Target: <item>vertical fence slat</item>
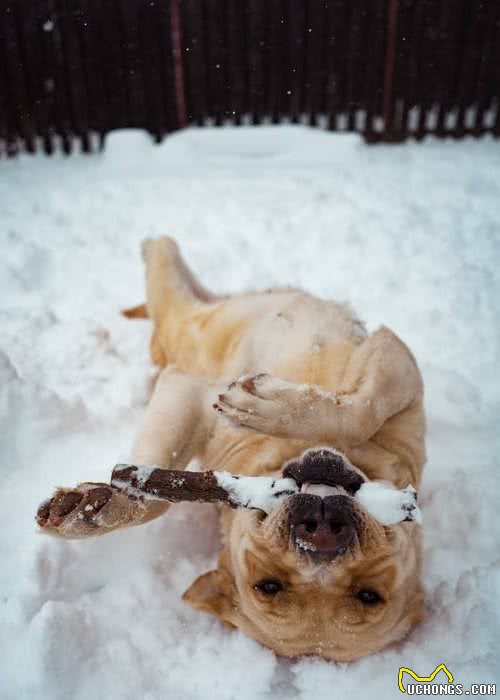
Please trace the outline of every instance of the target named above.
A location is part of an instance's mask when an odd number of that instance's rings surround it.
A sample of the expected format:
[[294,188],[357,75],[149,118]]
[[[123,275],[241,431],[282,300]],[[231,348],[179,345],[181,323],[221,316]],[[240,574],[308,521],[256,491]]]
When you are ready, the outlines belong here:
[[287,112],[293,123],[297,123],[304,109],[304,97],[306,77],[306,68],[305,63],[306,53],[305,38],[303,30],[306,19],[306,3],[302,0],[288,0],[288,54],[289,58],[287,88]]
[[[0,70],[0,158],[7,153],[8,133],[9,106],[8,101],[8,88],[6,78],[5,70]],[[4,19],[3,14],[5,11],[5,6],[0,7],[0,63],[4,66],[6,61],[5,54]]]
[[81,147],[84,152],[89,152],[90,148],[89,139],[88,104],[83,64],[78,33],[79,29],[79,24],[83,22],[81,11],[76,3],[65,0],[61,0],[55,5],[59,26],[60,24],[66,83],[66,91],[69,97],[72,131],[80,140]]
[[226,4],[218,0],[204,0],[206,4],[206,11],[205,18],[208,38],[207,43],[207,75],[212,97],[212,110],[216,125],[220,125],[228,116],[228,74],[227,31],[226,27],[227,23]]
[[185,70],[186,102],[188,121],[201,126],[208,112],[207,99],[207,66],[203,17],[203,7],[199,0],[184,0],[181,4],[183,31],[183,50]]
[[[0,123],[1,133],[3,137],[3,147],[5,155],[9,156],[13,156],[17,153],[18,147],[18,136],[15,124],[16,107],[15,94],[12,84],[12,78],[9,74],[8,70],[5,69],[0,71],[0,89],[2,93],[2,101],[5,109],[2,119],[2,114],[0,111]],[[0,7],[0,60],[3,66],[7,66],[9,61],[9,34],[7,27],[13,10],[12,3],[8,3]]]
[[126,67],[123,57],[123,41],[121,23],[119,10],[120,0],[101,0],[101,13],[103,25],[106,29],[103,39],[102,50],[103,68],[111,115],[110,119],[115,129],[122,128],[130,124],[128,101],[126,73]]
[[423,11],[423,5],[419,2],[414,0],[407,4],[408,9],[403,36],[405,51],[405,73],[400,73],[399,90],[402,100],[399,130],[400,137],[404,138],[405,134],[412,131],[415,125],[415,119],[410,123],[411,110],[418,105],[418,96],[420,69],[420,50],[422,42],[424,22]]
[[[45,56],[42,50],[41,35],[44,29],[51,27],[50,10],[47,2],[42,1],[37,4],[23,3],[17,6],[19,34],[22,43],[26,50],[23,58],[27,89],[30,96],[30,112],[33,126],[37,137],[42,137],[44,150],[48,154],[52,153],[53,147],[50,126],[53,121],[53,114],[50,114],[50,103],[53,99],[53,86],[47,73]],[[8,65],[8,60],[4,65]]]
[[344,8],[344,14],[342,31],[343,39],[343,50],[338,57],[339,65],[338,71],[339,79],[339,104],[343,119],[342,124],[337,124],[337,128],[345,129],[349,127],[352,118],[350,101],[353,88],[351,82],[352,78],[350,65],[351,55],[352,28],[353,18],[355,21],[357,6],[350,0],[343,4]]
[[138,32],[138,14],[141,4],[141,0],[129,0],[119,3],[119,15],[116,20],[120,22],[122,34],[122,58],[127,88],[129,125],[136,127],[144,125],[144,106],[143,69]]
[[85,0],[78,0],[79,10],[74,17],[75,43],[78,60],[82,90],[83,113],[82,128],[82,149],[85,153],[93,151],[91,137],[91,112],[92,108],[91,81],[98,85],[98,80],[93,79],[89,74],[88,69],[88,58],[86,52],[86,40],[90,30],[90,14]]
[[108,130],[110,108],[105,79],[105,69],[102,63],[103,43],[104,39],[102,18],[99,0],[79,0],[85,18],[80,27],[80,34],[82,57],[85,81],[88,98],[88,128],[99,136],[99,145],[103,144],[105,135]]
[[454,136],[459,138],[465,135],[468,130],[467,115],[467,111],[473,100],[474,83],[477,79],[480,63],[481,21],[481,15],[483,11],[483,5],[477,2],[476,11],[469,14],[465,29],[464,43],[462,47],[462,56],[458,95],[458,100],[457,121],[454,130]]
[[404,3],[401,3],[399,8],[398,31],[398,41],[396,59],[394,103],[393,108],[394,115],[393,134],[393,140],[399,141],[405,138],[407,131],[407,124],[410,107],[413,103],[416,89],[420,85],[418,81],[420,62],[414,52],[415,46],[412,38],[415,33],[418,48],[422,43],[423,31],[423,5],[417,0],[408,0]]
[[393,131],[394,99],[395,68],[397,40],[398,10],[398,0],[388,0],[387,6],[386,27],[386,43],[385,52],[384,75],[383,100],[383,123],[384,135],[390,138]]
[[459,31],[463,9],[463,4],[454,0],[442,0],[440,27],[440,52],[439,83],[441,87],[441,93],[438,107],[436,131],[436,135],[443,137],[447,134],[446,117],[454,105],[454,81],[459,59]]
[[307,14],[308,18],[305,37],[306,47],[306,89],[305,110],[312,125],[318,124],[320,115],[325,112],[326,53],[327,34],[328,28],[326,18],[326,6],[322,3],[318,3],[313,0],[309,0],[307,4]]
[[265,6],[266,0],[248,0],[248,44],[249,48],[248,57],[249,93],[249,97],[252,110],[252,120],[254,124],[259,124],[266,110],[265,98],[267,89],[266,84],[267,71],[265,62],[267,41]]
[[353,129],[357,131],[365,128],[369,88],[368,83],[368,79],[370,75],[370,67],[368,63],[368,57],[370,53],[371,44],[375,39],[373,31],[376,30],[376,17],[373,4],[370,0],[365,1],[360,4],[358,16],[359,18],[359,25],[354,34],[353,42],[356,47],[355,51],[354,90],[354,96],[356,107],[364,121],[352,121]]
[[344,74],[345,59],[348,47],[348,33],[349,3],[344,0],[336,0],[328,5],[328,28],[326,74],[326,96],[328,127],[333,130],[337,127],[337,116],[345,109]]
[[8,128],[9,134],[8,148],[9,155],[13,155],[17,150],[23,129],[22,118],[22,113],[24,106],[22,91],[19,86],[21,81],[21,58],[15,22],[15,13],[16,9],[14,3],[8,3],[3,9],[1,17],[5,53],[3,58],[2,65],[6,85],[7,103],[9,107],[9,121]]
[[167,132],[173,131],[178,128],[179,124],[177,109],[177,101],[175,89],[174,58],[172,36],[171,18],[168,6],[163,2],[160,3],[159,12],[160,21],[159,25],[160,35],[159,39],[161,60],[160,73],[163,87],[164,103],[164,110],[166,117],[166,122],[165,126]]
[[349,37],[349,60],[345,62],[346,68],[346,87],[345,100],[347,111],[347,129],[353,131],[355,128],[356,109],[360,106],[360,96],[361,86],[359,82],[360,65],[362,12],[366,5],[364,0],[351,0],[349,27],[348,35]]
[[249,113],[248,95],[247,86],[248,82],[246,56],[248,50],[247,41],[247,23],[246,0],[227,0],[227,31],[228,69],[227,73],[228,87],[228,106],[229,116],[236,124],[240,124],[243,116]]
[[488,87],[495,81],[494,70],[494,63],[495,59],[494,54],[496,25],[497,19],[500,24],[500,4],[494,0],[489,0],[484,16],[485,25],[484,30],[485,34],[483,43],[481,47],[481,56],[475,92],[476,111],[473,129],[474,135],[479,136],[484,132],[484,124],[485,112],[491,104],[491,98]]
[[33,102],[30,94],[28,77],[26,71],[26,50],[28,49],[23,41],[21,11],[22,5],[15,3],[12,7],[10,15],[12,34],[13,46],[16,50],[10,53],[9,59],[16,64],[15,76],[11,73],[15,82],[13,84],[17,101],[18,117],[18,132],[23,137],[26,150],[30,153],[34,153],[35,149],[35,138],[36,130],[32,107]]
[[371,0],[372,18],[368,28],[368,44],[366,74],[366,84],[367,88],[366,101],[365,126],[364,133],[365,139],[369,142],[375,141],[377,137],[375,130],[375,119],[382,116],[382,108],[384,65],[384,50],[386,35],[386,15],[384,5],[376,0]]
[[[500,18],[497,5],[497,11],[495,25],[495,33],[493,55],[494,56],[493,65],[495,67],[494,76],[494,84],[498,86],[500,83]],[[493,125],[493,133],[496,137],[500,137],[500,89],[495,96],[495,102],[496,114]]]
[[455,58],[453,68],[453,76],[451,82],[451,96],[447,114],[445,115],[444,130],[444,135],[448,135],[453,133],[455,128],[450,126],[449,121],[453,114],[456,115],[460,106],[462,89],[461,84],[461,80],[465,50],[464,49],[468,30],[468,26],[470,14],[470,6],[468,0],[460,0],[460,9],[456,29],[456,47]]
[[428,133],[435,133],[436,124],[429,126],[430,109],[435,106],[435,86],[438,73],[439,59],[439,18],[440,10],[439,3],[435,3],[434,0],[422,0],[425,20],[424,32],[422,44],[421,59],[421,78],[419,82],[420,94],[420,110],[416,138],[421,139]]
[[478,137],[482,132],[482,126],[489,67],[491,63],[491,51],[494,33],[494,27],[496,16],[496,5],[499,3],[493,3],[489,0],[485,0],[485,4],[481,8],[478,32],[481,38],[476,48],[477,56],[476,71],[470,94],[470,100],[473,105],[473,112],[471,122],[468,126],[468,132]]
[[44,23],[44,32],[42,39],[44,49],[45,78],[46,89],[50,86],[50,92],[53,102],[54,125],[55,131],[61,139],[63,151],[67,154],[71,153],[73,147],[74,127],[71,116],[70,96],[67,84],[66,71],[67,60],[63,38],[64,31],[59,14],[55,6],[51,2],[48,17]]
[[165,116],[163,108],[164,100],[160,69],[161,61],[159,36],[157,36],[159,21],[158,8],[154,1],[141,7],[138,16],[138,31],[140,51],[142,56],[145,123],[149,131],[154,137],[156,142],[160,142],[164,133]]
[[287,3],[283,0],[267,0],[267,14],[269,30],[269,35],[267,55],[267,66],[268,76],[266,96],[266,111],[274,123],[278,123],[287,113],[287,82],[288,60],[287,29],[288,25],[287,16]]

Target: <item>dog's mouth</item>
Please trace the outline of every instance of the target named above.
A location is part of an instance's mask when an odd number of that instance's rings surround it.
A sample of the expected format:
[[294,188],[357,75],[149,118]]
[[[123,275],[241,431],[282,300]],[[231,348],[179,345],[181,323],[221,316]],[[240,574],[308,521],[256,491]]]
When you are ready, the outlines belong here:
[[300,459],[289,462],[283,470],[283,477],[294,479],[301,491],[289,498],[289,531],[292,544],[300,552],[316,560],[331,561],[347,551],[356,540],[360,526],[359,513],[353,498],[356,492],[367,479],[351,465],[343,455],[331,449],[308,450]]

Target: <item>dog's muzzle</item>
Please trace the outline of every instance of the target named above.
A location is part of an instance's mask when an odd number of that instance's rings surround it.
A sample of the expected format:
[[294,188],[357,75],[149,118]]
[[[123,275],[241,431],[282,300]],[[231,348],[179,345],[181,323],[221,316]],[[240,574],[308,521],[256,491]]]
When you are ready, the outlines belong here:
[[355,540],[360,524],[352,498],[344,495],[323,497],[301,493],[291,497],[289,505],[289,518],[290,536],[295,547],[308,554],[313,558],[331,560],[346,552]]
[[291,496],[288,504],[289,516],[289,528],[291,540],[297,549],[314,559],[331,560],[346,552],[354,543],[361,527],[361,520],[358,509],[353,497],[356,492],[366,480],[340,453],[329,449],[309,450],[298,460],[293,460],[286,465],[283,472],[283,477],[295,479],[300,488],[300,493]]

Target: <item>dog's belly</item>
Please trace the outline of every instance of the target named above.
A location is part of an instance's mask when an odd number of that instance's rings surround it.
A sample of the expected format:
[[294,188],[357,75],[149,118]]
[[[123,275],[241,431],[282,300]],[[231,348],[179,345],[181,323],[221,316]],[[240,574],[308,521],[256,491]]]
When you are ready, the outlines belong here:
[[196,311],[185,318],[177,333],[166,341],[167,355],[179,370],[222,382],[229,382],[243,375],[264,372],[298,383],[316,383],[330,389],[336,389],[351,351],[366,338],[366,329],[348,306],[318,299],[301,291],[277,291],[236,296]]
[[301,292],[285,295],[269,295],[263,299],[265,307],[247,326],[233,355],[224,370],[224,376],[229,379],[248,373],[267,372],[288,380],[298,382],[318,383],[328,388],[336,388],[352,350],[366,338],[366,329],[349,307],[317,299]]

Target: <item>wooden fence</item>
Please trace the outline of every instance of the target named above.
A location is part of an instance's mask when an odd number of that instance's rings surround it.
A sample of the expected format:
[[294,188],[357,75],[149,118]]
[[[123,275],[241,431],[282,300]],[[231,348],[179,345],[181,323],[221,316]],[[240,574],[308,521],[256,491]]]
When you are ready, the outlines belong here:
[[51,153],[59,148],[69,154],[75,147],[87,152],[101,146],[109,130],[126,127],[145,127],[158,142],[168,133],[187,125],[296,122],[362,133],[368,141],[397,141],[429,134],[458,137],[488,133],[500,136],[500,0],[0,0],[0,154],[13,155],[21,151]]

